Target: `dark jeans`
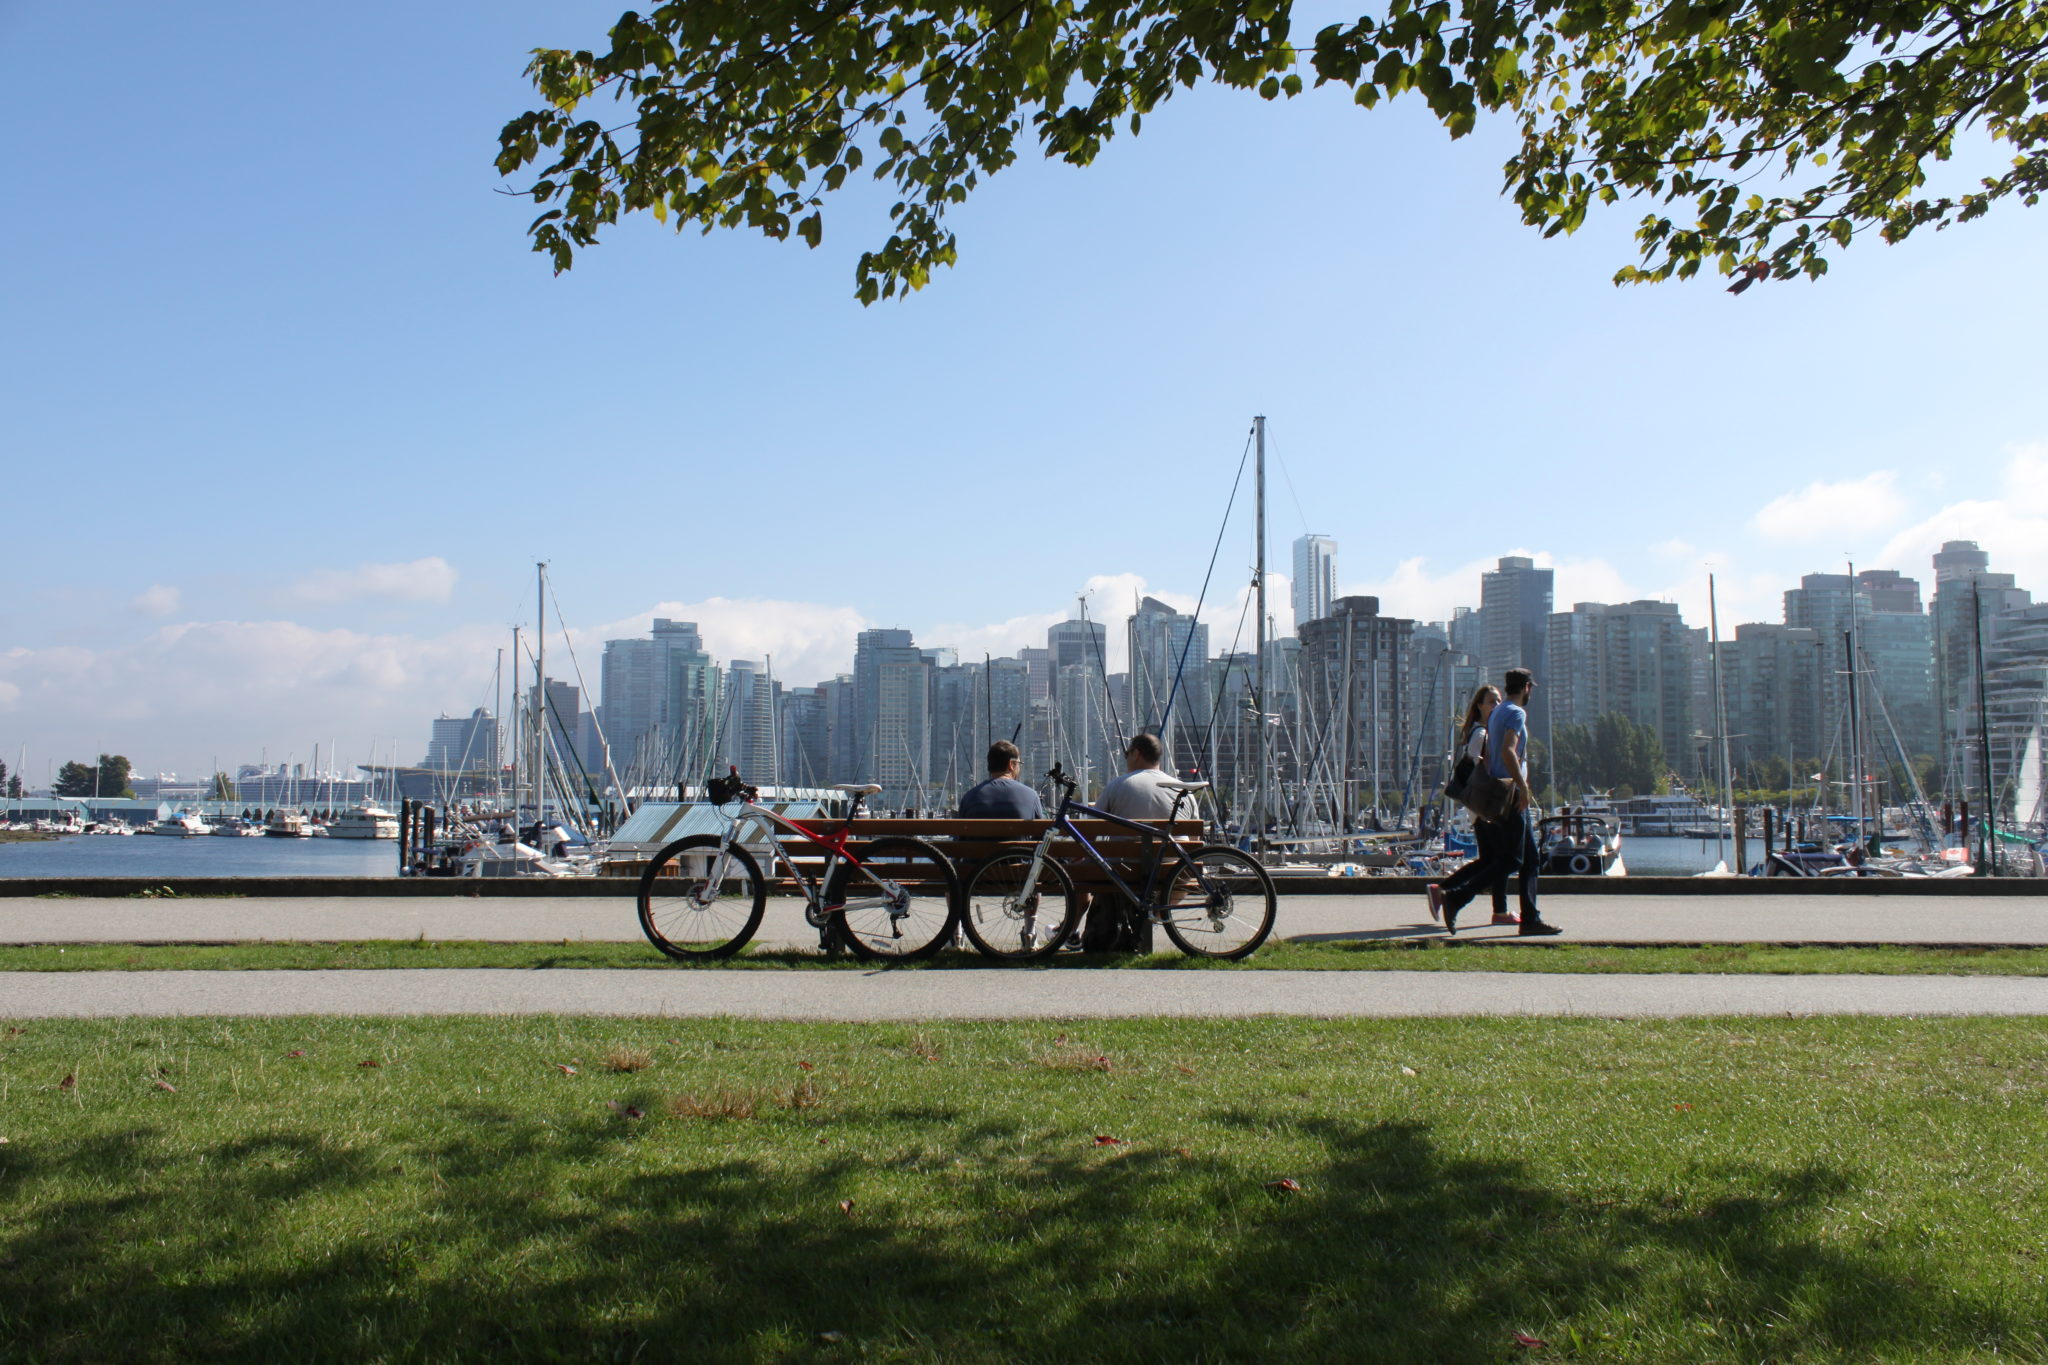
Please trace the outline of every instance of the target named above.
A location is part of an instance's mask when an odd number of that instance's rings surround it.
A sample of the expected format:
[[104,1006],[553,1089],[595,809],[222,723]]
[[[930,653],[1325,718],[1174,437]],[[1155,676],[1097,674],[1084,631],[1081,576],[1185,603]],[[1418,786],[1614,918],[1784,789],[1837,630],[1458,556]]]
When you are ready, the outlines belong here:
[[1531,920],[1538,918],[1537,896],[1540,859],[1535,839],[1533,817],[1526,809],[1497,822],[1474,822],[1478,856],[1442,883],[1446,909],[1455,913],[1482,892],[1491,891],[1497,913],[1505,912],[1505,885],[1510,876],[1519,876],[1519,899],[1522,915]]

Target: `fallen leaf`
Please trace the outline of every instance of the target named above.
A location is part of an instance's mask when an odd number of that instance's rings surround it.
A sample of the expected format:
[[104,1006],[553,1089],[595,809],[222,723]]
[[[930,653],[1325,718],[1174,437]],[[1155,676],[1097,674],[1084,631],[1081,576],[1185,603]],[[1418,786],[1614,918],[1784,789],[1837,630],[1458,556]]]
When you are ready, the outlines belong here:
[[167,1092],[176,1093],[177,1087],[169,1082],[162,1079],[156,1079],[153,1083],[156,1088]]
[[554,1066],[559,1072],[565,1075],[571,1076],[579,1074],[578,1069],[573,1066],[557,1062]]
[[850,1218],[853,1214],[855,1205],[853,1199],[850,1198],[839,1201],[838,1207],[840,1212],[844,1215]]
[[1301,1195],[1304,1191],[1298,1182],[1291,1178],[1282,1178],[1265,1184],[1264,1188],[1277,1195]]
[[9,1037],[18,1036],[26,1032],[25,1027],[10,1027],[7,1032]]
[[74,1073],[68,1073],[59,1083],[57,1087],[60,1091],[67,1092],[71,1091],[74,1087],[76,1082]]
[[607,1101],[607,1105],[610,1110],[628,1119],[638,1119],[644,1117],[644,1112],[638,1108],[615,1100]]
[[844,1343],[847,1339],[845,1333],[838,1331],[824,1331],[817,1334],[817,1339],[820,1343],[829,1344]]
[[816,1139],[817,1145],[827,1145],[827,1138],[821,1135]]
[[0,1135],[0,1145],[9,1145],[10,1139],[3,1135]]
[[1518,1348],[1530,1350],[1543,1349],[1549,1344],[1544,1340],[1518,1331],[1513,1335],[1513,1343]]
[[815,1070],[814,1064],[800,1060],[795,1064],[802,1070],[808,1072]]
[[1190,1150],[1184,1147],[1178,1147],[1174,1149],[1176,1154],[1181,1157],[1186,1158],[1191,1156]]
[[1093,1140],[1094,1145],[1098,1147],[1120,1145],[1128,1145],[1126,1140],[1109,1135],[1096,1135]]
[[1055,1038],[1054,1043],[1055,1046],[1062,1046],[1066,1045],[1068,1038],[1066,1034],[1062,1033]]
[[1401,1074],[1412,1077],[1418,1075],[1417,1070],[1409,1066],[1403,1065],[1400,1069]]
[[1175,1064],[1175,1069],[1180,1072],[1186,1075],[1193,1076],[1200,1074],[1193,1068],[1183,1064]]
[[1673,1108],[1675,1112],[1684,1112],[1692,1110],[1693,1106],[1689,1103],[1680,1102],[1674,1103]]
[[381,1067],[380,1061],[376,1059],[366,1059],[358,1062],[359,1068],[374,1069]]
[[289,1058],[303,1058],[308,1055],[303,1049],[295,1049],[290,1051],[285,1055]]

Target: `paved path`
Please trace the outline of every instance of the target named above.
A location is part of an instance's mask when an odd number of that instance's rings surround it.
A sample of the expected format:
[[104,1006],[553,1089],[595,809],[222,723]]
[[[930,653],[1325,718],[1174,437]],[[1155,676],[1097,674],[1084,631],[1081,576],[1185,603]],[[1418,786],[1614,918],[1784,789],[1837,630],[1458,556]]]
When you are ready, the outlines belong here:
[[1582,1016],[1654,1018],[1737,1015],[2048,1015],[2048,978],[1806,976],[1593,975],[1453,972],[891,971],[524,970],[401,970],[0,973],[0,1020],[38,1017],[517,1014],[560,1014],[825,1020],[895,1020],[1176,1016],[1410,1017],[1448,1015]]
[[[641,937],[631,899],[561,898],[250,897],[233,899],[0,899],[0,943],[407,939],[517,941],[634,940]],[[2048,944],[2048,885],[2040,897],[1609,895],[1547,898],[1546,914],[1565,928],[1564,941]],[[1436,935],[1420,896],[1281,896],[1276,936],[1304,940],[1398,938]],[[794,900],[771,901],[759,940],[765,945],[816,946]],[[1502,938],[1513,931],[1474,926],[1460,936]],[[1467,922],[1486,918],[1483,904],[1466,911]]]

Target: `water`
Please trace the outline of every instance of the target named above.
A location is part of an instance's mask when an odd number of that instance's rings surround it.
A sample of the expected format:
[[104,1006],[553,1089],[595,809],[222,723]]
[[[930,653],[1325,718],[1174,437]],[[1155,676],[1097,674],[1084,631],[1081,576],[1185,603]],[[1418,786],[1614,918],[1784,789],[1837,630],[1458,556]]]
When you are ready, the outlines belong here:
[[[1732,840],[1725,840],[1718,847],[1715,841],[1695,838],[1647,836],[1624,836],[1621,849],[1622,860],[1631,876],[1689,876],[1713,869],[1718,860],[1727,859],[1733,869],[1734,851]],[[1749,852],[1752,862],[1762,858],[1760,837],[1749,840]]]
[[178,838],[136,835],[132,836],[69,836],[50,841],[0,843],[0,878],[43,877],[179,877],[395,876],[397,872],[397,841],[318,838],[218,837]]

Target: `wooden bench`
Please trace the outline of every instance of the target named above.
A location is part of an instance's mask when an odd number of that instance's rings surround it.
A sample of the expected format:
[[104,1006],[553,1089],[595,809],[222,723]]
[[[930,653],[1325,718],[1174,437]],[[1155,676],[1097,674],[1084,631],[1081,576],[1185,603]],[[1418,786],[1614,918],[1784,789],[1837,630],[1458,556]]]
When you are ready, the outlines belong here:
[[[887,836],[909,836],[932,841],[952,862],[963,894],[979,866],[1001,852],[1030,848],[1053,822],[1048,819],[863,818],[854,822],[850,851],[860,858],[870,841]],[[1133,888],[1141,891],[1155,842],[1107,820],[1078,819],[1074,825]],[[1069,875],[1077,891],[1093,895],[1118,894],[1098,866],[1069,838],[1061,836],[1047,850]],[[785,835],[782,846],[801,871],[815,883],[824,870],[826,851]],[[1204,824],[1198,819],[1139,822],[1168,834],[1175,842],[1190,848],[1204,843]],[[779,866],[771,871],[764,860],[763,872],[772,872],[770,895],[795,895],[796,887]],[[1150,923],[1144,921],[1126,934],[1126,945],[1141,951],[1150,951]],[[645,857],[607,865],[615,875],[638,875],[646,865]],[[836,819],[802,822],[824,830],[836,827]]]
[[[943,851],[953,864],[963,896],[979,866],[1002,852],[1029,849],[1054,822],[1048,819],[877,818],[856,820],[850,849],[859,857],[866,841],[893,834],[927,839]],[[1104,819],[1075,819],[1074,826],[1135,890],[1142,891],[1151,859],[1158,851],[1156,841]],[[1058,861],[1078,891],[1109,902],[1121,895],[1096,863],[1070,838],[1061,835],[1048,846],[1048,856]],[[1204,842],[1204,823],[1198,819],[1140,821],[1184,846],[1191,848]],[[1153,951],[1151,922],[1126,918],[1118,946],[1129,951]],[[805,875],[817,878],[825,860],[821,850],[785,845]],[[784,881],[782,889],[795,890]]]

